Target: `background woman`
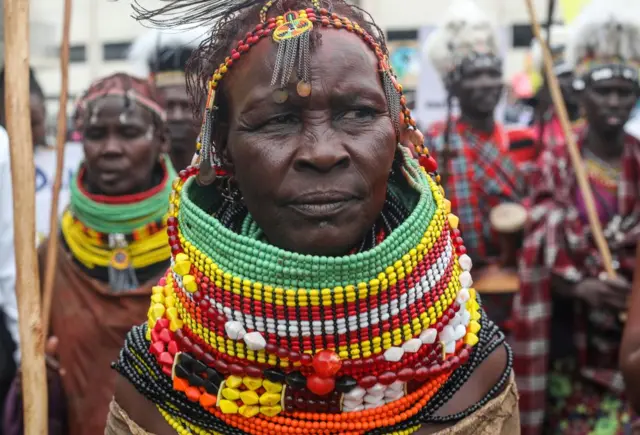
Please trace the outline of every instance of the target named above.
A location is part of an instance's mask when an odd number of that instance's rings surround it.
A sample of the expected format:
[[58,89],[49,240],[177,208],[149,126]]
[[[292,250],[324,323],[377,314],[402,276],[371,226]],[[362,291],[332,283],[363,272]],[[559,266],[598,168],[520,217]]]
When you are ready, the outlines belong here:
[[[77,113],[83,135],[85,160],[72,183],[70,206],[62,216],[58,261],[54,284],[48,352],[58,357],[67,409],[68,428],[60,433],[75,435],[103,433],[108,409],[108,404],[113,394],[115,376],[109,365],[116,358],[128,329],[145,318],[152,286],[169,265],[170,250],[167,244],[166,225],[171,185],[175,173],[166,155],[167,147],[165,113],[159,104],[153,89],[146,81],[136,79],[124,74],[116,74],[94,82],[80,100]],[[39,251],[41,272],[43,277],[47,243]],[[20,416],[14,410],[5,417],[7,422]]]
[[612,281],[602,276],[603,267],[590,232],[584,203],[565,146],[550,147],[541,158],[539,171],[533,176],[534,195],[521,267],[522,288],[514,309],[516,316],[514,334],[515,368],[521,393],[521,416],[525,433],[540,433],[545,422],[549,432],[558,434],[625,433],[630,418],[623,396],[624,385],[618,369],[618,352],[622,329],[618,314],[626,310],[635,248],[640,232],[640,143],[625,133],[623,128],[639,96],[638,69],[640,65],[640,10],[635,2],[599,0],[593,2],[576,22],[567,47],[569,61],[575,69],[577,89],[587,125],[576,133],[595,199],[598,214],[613,254],[620,279]]
[[[511,382],[510,353],[499,330],[480,311],[470,275],[471,263],[457,229],[458,218],[451,213],[434,174],[437,164],[425,151],[398,84],[389,67],[382,33],[356,8],[343,1],[285,0],[265,3],[252,1],[184,1],[172,1],[165,11],[194,26],[221,17],[209,41],[197,52],[194,96],[207,99],[199,162],[183,173],[176,184],[171,221],[172,268],[160,282],[145,325],[132,329],[116,367],[121,374],[106,433],[110,434],[148,431],[160,435],[180,433],[433,433],[448,427],[455,433],[518,434],[517,395]],[[426,174],[399,141],[411,140],[431,176]]]

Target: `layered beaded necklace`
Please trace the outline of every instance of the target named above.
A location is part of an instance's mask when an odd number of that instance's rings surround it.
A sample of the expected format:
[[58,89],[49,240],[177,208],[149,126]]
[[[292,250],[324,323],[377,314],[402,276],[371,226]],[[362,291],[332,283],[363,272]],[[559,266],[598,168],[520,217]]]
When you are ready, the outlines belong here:
[[[417,200],[397,199],[412,211],[384,240],[364,252],[340,257],[315,257],[284,251],[256,238],[251,231],[234,230],[203,210],[211,208],[204,198],[215,194],[194,184],[197,168],[184,171],[175,183],[168,229],[172,253],[172,268],[154,289],[147,324],[132,331],[116,368],[157,405],[164,417],[181,433],[288,433],[292,428],[317,433],[413,433],[456,392],[481,361],[505,339],[484,317],[469,272],[471,265],[449,206],[439,187],[410,156],[403,154],[407,188]],[[481,336],[489,346],[474,351]],[[487,399],[500,392],[499,386]]]
[[159,184],[147,191],[137,194],[114,197],[91,194],[84,187],[85,170],[81,168],[71,184],[71,204],[62,216],[61,229],[64,243],[69,249],[74,259],[88,271],[96,272],[102,270],[106,271],[110,288],[114,291],[124,291],[139,288],[139,281],[135,271],[159,264],[168,263],[170,256],[166,232],[169,204],[169,198],[172,188],[171,180],[177,175],[166,155],[162,162],[162,178]]

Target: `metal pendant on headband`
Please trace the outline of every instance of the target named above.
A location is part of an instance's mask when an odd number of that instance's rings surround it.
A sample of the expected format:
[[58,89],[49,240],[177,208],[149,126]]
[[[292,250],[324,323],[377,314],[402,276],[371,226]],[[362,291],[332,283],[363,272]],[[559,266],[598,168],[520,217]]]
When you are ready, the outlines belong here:
[[212,134],[212,129],[213,119],[211,109],[207,108],[205,111],[205,122],[204,122],[201,134],[201,142],[200,157],[199,172],[196,180],[198,184],[204,186],[212,184],[216,178],[216,172],[214,165]]
[[280,87],[274,93],[274,99],[280,103],[284,103],[288,98],[287,89],[297,62],[297,73],[299,81],[296,90],[301,97],[307,97],[311,94],[310,73],[310,36],[313,25],[304,12],[289,11],[284,16],[284,22],[279,21],[273,33],[273,38],[279,45],[271,85]]

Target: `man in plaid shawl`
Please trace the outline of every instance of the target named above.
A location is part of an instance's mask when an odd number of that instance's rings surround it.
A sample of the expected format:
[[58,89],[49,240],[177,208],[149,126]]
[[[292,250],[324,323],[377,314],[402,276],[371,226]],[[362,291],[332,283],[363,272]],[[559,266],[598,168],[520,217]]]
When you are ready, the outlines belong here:
[[640,142],[624,132],[624,125],[639,96],[638,70],[640,66],[640,3],[635,0],[594,0],[575,23],[568,46],[568,58],[575,70],[575,85],[587,123],[576,131],[582,157],[594,195],[596,207],[613,255],[618,279],[607,278],[589,228],[586,210],[566,148],[562,146],[549,147],[540,158],[538,171],[532,175],[534,189],[520,270],[522,286],[514,304],[513,342],[515,357],[514,365],[521,395],[520,407],[524,435],[550,434],[627,434],[631,416],[623,395],[624,385],[618,369],[618,353],[622,327],[619,315],[626,310],[630,279],[633,269],[634,247],[640,235]]
[[[511,277],[510,281],[518,281],[514,271],[495,267],[499,262],[498,258],[506,254],[499,248],[499,240],[488,218],[493,208],[506,203],[519,203],[525,194],[526,186],[524,175],[517,157],[526,156],[534,144],[532,133],[508,131],[495,118],[494,112],[503,92],[502,64],[495,30],[490,20],[473,0],[457,0],[452,3],[443,24],[431,34],[425,45],[425,53],[440,74],[449,94],[447,120],[435,124],[427,131],[426,144],[439,163],[443,185],[451,202],[452,209],[459,217],[469,255],[481,270],[482,280],[495,273]],[[485,309],[498,324],[505,327],[511,311],[511,293],[484,297]],[[450,117],[454,97],[460,105],[460,118]],[[518,289],[516,283],[514,288],[499,289],[510,291]],[[508,256],[515,257],[515,251]]]
[[491,229],[487,219],[490,209],[503,202],[519,202],[525,188],[524,183],[515,161],[508,157],[509,142],[506,130],[494,118],[494,112],[503,91],[502,60],[499,55],[495,31],[486,14],[471,0],[457,0],[452,3],[442,26],[430,35],[425,48],[427,55],[441,75],[449,92],[449,107],[454,97],[459,101],[461,117],[432,125],[427,134],[427,145],[440,163],[443,184],[451,201],[453,210],[459,217],[469,255],[476,261],[483,261],[496,250],[492,244]]

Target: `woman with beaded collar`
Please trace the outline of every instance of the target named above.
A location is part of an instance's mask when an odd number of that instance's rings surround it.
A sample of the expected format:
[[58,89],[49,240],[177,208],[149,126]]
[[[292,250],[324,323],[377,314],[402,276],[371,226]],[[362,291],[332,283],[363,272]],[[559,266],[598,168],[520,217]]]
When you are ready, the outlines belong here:
[[590,232],[585,206],[565,146],[548,148],[541,156],[538,169],[532,176],[533,190],[529,222],[520,267],[522,286],[514,305],[514,331],[515,369],[522,395],[521,414],[524,432],[528,434],[542,433],[545,422],[551,433],[572,434],[598,433],[605,428],[612,434],[628,433],[629,412],[624,397],[624,384],[618,368],[618,354],[622,331],[620,313],[626,311],[636,244],[640,234],[640,142],[624,132],[624,126],[640,94],[638,75],[640,64],[640,4],[632,0],[594,0],[574,23],[567,47],[567,58],[575,72],[575,85],[587,125],[576,129],[579,147],[593,193],[598,216],[605,230],[619,279],[611,280],[602,275],[603,265]]
[[[121,375],[108,423],[107,434],[148,433],[159,434],[372,433],[470,433],[518,434],[517,396],[511,378],[510,353],[502,335],[480,309],[458,224],[438,184],[437,165],[427,153],[389,64],[382,34],[362,11],[341,0],[225,1],[173,1],[160,11],[195,25],[219,18],[210,39],[196,54],[199,81],[192,84],[195,97],[208,94],[198,157],[177,179],[168,231],[173,254],[172,268],[156,288],[147,323],[132,330],[115,366]],[[421,154],[422,167],[399,142],[410,144]],[[157,18],[158,11],[141,12],[142,18]]]
[[[170,249],[167,243],[166,224],[172,180],[176,175],[167,156],[166,117],[153,88],[145,81],[118,72],[93,83],[77,103],[76,120],[82,131],[85,159],[72,182],[70,206],[63,213],[60,226],[58,261],[54,279],[47,353],[58,358],[49,368],[60,366],[59,378],[54,371],[49,372],[52,433],[76,435],[103,433],[116,377],[109,365],[117,356],[128,330],[145,318],[152,287],[170,264]],[[20,400],[13,400],[8,406],[4,421],[9,434],[21,433],[16,426],[21,420]],[[39,251],[39,263],[43,274],[48,244],[43,242]]]

